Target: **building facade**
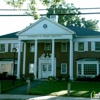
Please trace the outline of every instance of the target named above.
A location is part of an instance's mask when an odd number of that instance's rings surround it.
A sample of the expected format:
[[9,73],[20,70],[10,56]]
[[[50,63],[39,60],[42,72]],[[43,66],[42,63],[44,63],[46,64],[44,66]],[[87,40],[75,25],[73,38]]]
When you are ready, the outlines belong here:
[[[100,32],[95,31],[83,28],[75,27],[66,27],[59,24],[53,20],[45,17],[43,17],[34,23],[29,25],[29,26],[22,30],[18,32],[16,32],[9,34],[0,36],[0,73],[7,72],[9,73],[7,74],[16,74],[17,78],[21,78],[24,74],[25,77],[33,77],[33,75],[35,79],[48,78],[48,76],[53,76],[57,77],[61,76],[65,77],[69,76],[71,80],[72,80],[78,76],[95,76],[99,74],[100,74],[100,59],[99,61],[100,55]],[[15,47],[17,49],[15,57],[15,67],[14,64],[14,52],[11,50]]]

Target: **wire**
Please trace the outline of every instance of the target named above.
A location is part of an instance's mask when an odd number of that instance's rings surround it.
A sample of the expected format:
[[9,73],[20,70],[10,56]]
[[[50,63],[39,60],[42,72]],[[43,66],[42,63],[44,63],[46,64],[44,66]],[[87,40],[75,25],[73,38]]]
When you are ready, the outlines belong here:
[[[29,9],[0,9],[0,11],[29,11]],[[77,8],[73,9],[73,7],[71,10],[79,9],[80,10],[89,10],[96,9],[100,9],[100,7],[95,7],[93,8]],[[40,10],[50,10],[48,9],[37,9]],[[68,10],[66,9],[60,8],[60,9],[64,10]],[[59,9],[58,7],[57,9]]]
[[[64,14],[40,14],[40,16],[49,15],[83,15],[96,14],[100,14],[100,12],[93,12],[89,13],[76,13]],[[34,16],[32,15],[20,14],[1,14],[0,16]]]

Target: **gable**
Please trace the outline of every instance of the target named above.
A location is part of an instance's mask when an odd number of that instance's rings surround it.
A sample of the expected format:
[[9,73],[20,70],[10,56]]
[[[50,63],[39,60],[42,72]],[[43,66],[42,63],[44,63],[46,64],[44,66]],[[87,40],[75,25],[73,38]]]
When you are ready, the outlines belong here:
[[67,34],[65,35],[69,34],[72,35],[70,34],[74,34],[74,32],[67,28],[53,21],[48,18],[43,18],[38,21],[25,28],[25,29],[21,31],[16,35],[20,35],[18,36],[23,35],[23,36],[26,35],[24,36],[29,35],[46,35],[49,34],[47,35],[52,34],[50,35],[57,34]]

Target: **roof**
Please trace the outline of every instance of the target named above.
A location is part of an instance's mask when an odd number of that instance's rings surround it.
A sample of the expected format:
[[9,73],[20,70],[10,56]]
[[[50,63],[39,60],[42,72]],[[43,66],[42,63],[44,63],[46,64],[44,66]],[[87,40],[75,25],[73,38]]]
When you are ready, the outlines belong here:
[[19,31],[11,33],[4,35],[0,36],[0,38],[18,38],[18,36],[16,35]]
[[68,28],[75,32],[76,34],[76,36],[100,36],[100,32],[99,31],[95,31],[90,29],[84,28],[73,26],[69,26],[66,28]]
[[[98,31],[91,30],[86,28],[84,28],[73,26],[69,26],[66,28],[68,28],[76,33],[76,36],[100,36],[100,32]],[[15,34],[20,33],[20,31],[18,31],[16,32],[11,33],[4,35],[0,36],[0,38],[18,38],[18,35]]]
[[77,62],[82,61],[100,61],[100,58],[84,58],[77,60]]

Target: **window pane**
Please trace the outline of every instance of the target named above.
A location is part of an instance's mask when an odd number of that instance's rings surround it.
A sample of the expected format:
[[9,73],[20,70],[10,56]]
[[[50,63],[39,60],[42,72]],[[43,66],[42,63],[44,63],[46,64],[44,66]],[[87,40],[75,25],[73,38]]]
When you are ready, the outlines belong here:
[[61,50],[62,52],[66,52],[67,50],[67,44],[65,43],[61,43]]
[[47,71],[47,66],[45,65],[43,65],[43,70],[44,72]]
[[100,50],[100,42],[95,42],[95,50]]
[[79,44],[78,42],[78,51],[84,51],[84,42],[80,42]]
[[78,64],[78,75],[82,75],[82,71],[81,64]]
[[34,64],[29,64],[29,73],[33,73],[34,71]]
[[5,52],[5,44],[0,44],[0,52]]
[[34,48],[35,50],[34,45],[34,44],[30,44],[30,52],[34,52]]
[[84,75],[97,75],[97,65],[95,64],[84,64]]
[[48,71],[51,71],[51,65],[52,64],[48,65]]
[[67,72],[67,64],[65,63],[66,64],[61,64],[61,72],[62,74],[66,74]]
[[51,43],[45,43],[44,48],[44,49],[48,51],[49,50],[51,50]]

